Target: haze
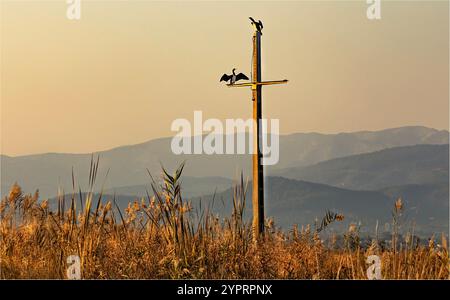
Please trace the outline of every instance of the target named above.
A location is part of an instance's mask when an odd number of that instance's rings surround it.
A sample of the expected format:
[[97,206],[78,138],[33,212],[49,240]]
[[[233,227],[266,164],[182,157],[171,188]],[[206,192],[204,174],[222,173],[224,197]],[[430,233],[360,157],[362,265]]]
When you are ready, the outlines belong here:
[[202,110],[205,118],[250,118],[252,107],[249,89],[229,89],[218,82],[221,75],[233,68],[250,75],[252,30],[247,17],[252,16],[263,21],[263,80],[290,79],[287,85],[268,87],[263,90],[264,117],[279,118],[281,134],[311,131],[329,133],[379,129],[409,125],[422,125],[439,129],[448,129],[449,45],[448,2],[382,2],[382,20],[372,21],[366,19],[366,1],[253,2],[162,2],[140,1],[86,1],[82,2],[82,20],[72,21],[66,19],[66,1],[1,1],[1,153],[12,156],[46,152],[87,153],[172,135],[170,124],[177,118],[193,119],[193,110]]

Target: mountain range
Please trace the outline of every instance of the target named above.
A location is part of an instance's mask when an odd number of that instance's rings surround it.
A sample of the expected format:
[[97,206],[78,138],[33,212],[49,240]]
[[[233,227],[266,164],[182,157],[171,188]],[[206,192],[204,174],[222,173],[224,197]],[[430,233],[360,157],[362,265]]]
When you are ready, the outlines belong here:
[[[97,190],[100,190],[104,180],[106,189],[122,188],[130,186],[148,185],[149,181],[148,170],[153,175],[160,175],[162,163],[169,171],[175,169],[181,162],[186,161],[185,176],[194,177],[219,177],[233,179],[238,178],[241,171],[245,174],[251,174],[251,155],[176,155],[172,153],[170,146],[171,138],[162,138],[135,145],[125,146],[95,153],[101,158],[98,173]],[[449,138],[449,131],[416,126],[411,126],[370,132],[366,131],[334,134],[300,133],[280,136],[280,162],[274,166],[266,167],[266,175],[277,175],[282,174],[282,169],[296,167],[302,167],[337,158],[376,151],[389,148],[423,144],[448,144]],[[1,195],[4,196],[14,182],[18,182],[24,189],[30,192],[39,189],[42,197],[51,197],[55,195],[59,186],[66,191],[72,191],[72,168],[75,176],[76,186],[80,186],[82,190],[87,189],[87,185],[91,154],[47,153],[14,157],[1,155]],[[204,194],[210,191],[201,189],[193,194]],[[286,176],[292,177],[288,170]]]
[[[327,211],[344,214],[344,222],[336,223],[333,228],[341,231],[347,229],[350,223],[360,224],[363,232],[369,232],[373,234],[377,221],[381,227],[380,232],[384,231],[385,224],[389,228],[392,218],[392,211],[396,200],[401,196],[404,204],[404,210],[402,218],[405,227],[414,227],[416,233],[426,235],[439,232],[448,232],[449,208],[449,189],[448,182],[434,185],[405,185],[371,191],[355,191],[321,184],[278,177],[267,177],[265,183],[265,205],[266,217],[271,217],[275,220],[275,224],[283,228],[291,228],[295,223],[299,226],[313,224],[324,216]],[[223,192],[216,194],[193,199],[194,207],[202,201],[202,206],[213,205],[211,211],[219,215],[231,215],[233,191],[231,188]],[[251,199],[252,194],[250,181],[246,196],[246,207],[245,214],[248,220],[251,215],[252,208]]]
[[448,183],[449,179],[448,169],[449,163],[449,150],[448,145],[419,145],[390,148],[368,153],[348,156],[329,160],[308,166],[289,168],[273,172],[273,174],[284,177],[289,178],[320,183],[349,189],[360,190],[375,190],[390,186],[408,184],[417,184]]
[[[376,223],[389,226],[393,204],[397,198],[402,197],[405,204],[405,219],[410,225],[415,224],[416,232],[427,234],[448,231],[449,209],[449,132],[423,127],[403,127],[379,131],[332,134],[302,133],[280,136],[280,161],[277,165],[265,167],[266,181],[266,215],[275,219],[275,224],[288,229],[294,224],[304,225],[312,224],[329,210],[344,214],[346,220],[335,225],[335,230],[342,230],[350,223],[360,223],[365,230],[372,231]],[[247,155],[173,155],[170,149],[170,138],[163,138],[136,145],[126,146],[96,153],[94,157],[99,156],[100,161],[95,192],[102,189],[106,199],[116,198],[120,208],[124,209],[131,200],[151,194],[151,180],[149,172],[156,180],[161,172],[161,164],[172,172],[181,162],[186,161],[182,179],[182,195],[192,201],[194,207],[214,202],[213,211],[220,215],[229,214],[231,210],[232,189],[233,181],[242,171],[246,179],[251,172],[251,157]],[[67,195],[72,193],[72,168],[75,176],[75,185],[86,191],[91,154],[70,154],[49,153],[15,157],[1,155],[1,192],[4,197],[13,183],[18,182],[26,192],[31,193],[38,189],[42,198],[54,198],[59,185]],[[247,193],[246,215],[251,216],[251,187]]]

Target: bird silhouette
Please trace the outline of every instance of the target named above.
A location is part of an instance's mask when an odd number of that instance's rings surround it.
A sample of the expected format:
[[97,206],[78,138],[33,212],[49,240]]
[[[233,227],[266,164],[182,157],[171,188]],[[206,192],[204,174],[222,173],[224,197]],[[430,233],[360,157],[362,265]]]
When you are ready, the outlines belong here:
[[261,20],[257,20],[259,21],[257,22],[251,17],[248,18],[251,20],[251,23],[254,28],[256,32],[257,31],[262,35],[263,24],[262,24]]
[[245,74],[241,73],[240,73],[236,75],[235,72],[236,69],[234,68],[232,69],[232,73],[231,75],[223,74],[220,80],[220,82],[225,81],[225,82],[230,81],[230,84],[234,84],[236,81],[243,80],[249,80],[249,79]]

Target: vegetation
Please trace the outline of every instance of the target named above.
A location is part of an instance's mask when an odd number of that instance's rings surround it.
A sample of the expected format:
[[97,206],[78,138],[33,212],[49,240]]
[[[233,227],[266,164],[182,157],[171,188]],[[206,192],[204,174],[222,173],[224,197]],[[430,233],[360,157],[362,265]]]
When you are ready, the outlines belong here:
[[99,161],[91,162],[89,181],[91,190],[83,200],[81,191],[77,202],[74,193],[66,209],[64,196],[59,197],[57,207],[52,209],[47,200],[39,201],[38,191],[33,195],[24,194],[18,184],[14,185],[8,196],[0,201],[0,278],[66,278],[67,256],[76,255],[80,257],[82,278],[104,279],[109,278],[265,278],[326,279],[366,279],[366,258],[373,254],[380,256],[383,279],[445,279],[449,277],[449,259],[446,237],[442,236],[439,247],[432,237],[428,245],[421,245],[408,235],[401,241],[397,231],[403,203],[399,199],[393,206],[393,242],[390,247],[382,247],[375,238],[370,245],[362,245],[357,226],[353,225],[343,234],[344,244],[338,247],[332,240],[328,244],[319,237],[330,223],[342,221],[344,216],[330,212],[314,227],[293,228],[287,232],[276,229],[273,220],[267,220],[264,237],[254,244],[250,225],[243,217],[247,186],[243,179],[234,187],[233,211],[230,216],[222,219],[210,213],[210,206],[197,210],[193,209],[191,203],[183,199],[180,181],[183,165],[172,175],[164,170],[160,184],[152,178],[153,195],[130,204],[125,211],[121,212],[114,200],[106,201],[101,196],[94,199],[93,188]]

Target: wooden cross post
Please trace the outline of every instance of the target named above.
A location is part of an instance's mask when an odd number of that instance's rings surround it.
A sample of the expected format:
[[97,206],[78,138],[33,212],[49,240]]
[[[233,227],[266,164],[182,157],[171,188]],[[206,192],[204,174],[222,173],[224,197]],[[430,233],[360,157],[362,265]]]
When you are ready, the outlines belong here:
[[229,87],[246,87],[250,86],[252,90],[253,112],[253,185],[252,194],[253,220],[252,224],[254,241],[258,241],[260,237],[264,235],[264,223],[265,219],[264,210],[264,171],[262,161],[263,157],[261,149],[262,135],[261,125],[262,113],[262,86],[287,83],[289,80],[267,81],[262,81],[261,72],[261,31],[255,31],[253,35],[253,56],[252,75],[251,82],[234,84],[228,84]]

